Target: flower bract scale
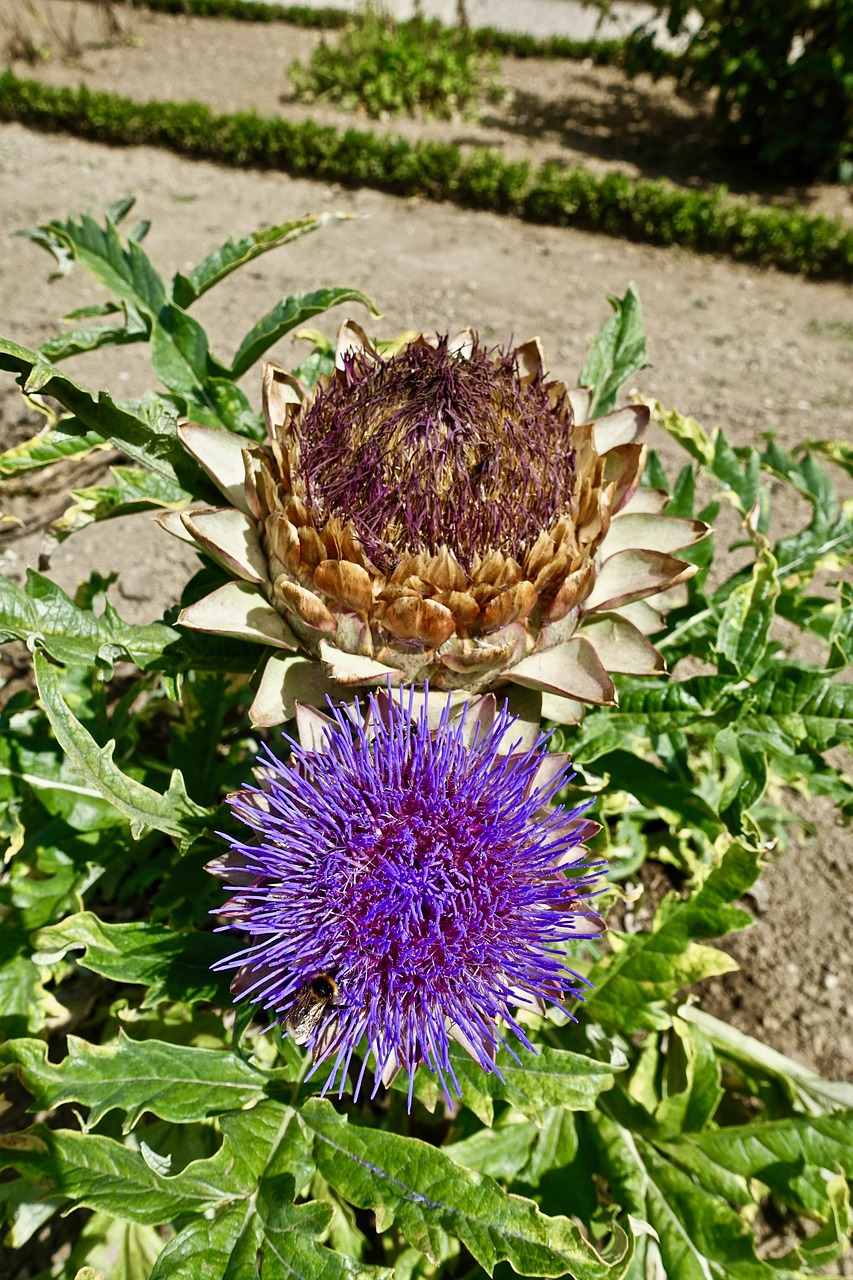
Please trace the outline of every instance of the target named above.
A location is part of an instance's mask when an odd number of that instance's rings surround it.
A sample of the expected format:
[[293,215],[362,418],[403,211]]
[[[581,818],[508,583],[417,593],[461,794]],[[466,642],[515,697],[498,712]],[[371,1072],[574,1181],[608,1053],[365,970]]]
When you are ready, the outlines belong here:
[[232,890],[222,913],[224,927],[248,936],[248,943],[224,964],[237,969],[234,994],[257,1003],[274,1023],[311,1046],[316,1063],[331,1063],[327,1086],[344,1085],[354,1052],[363,1044],[364,1057],[354,1086],[357,1092],[371,1058],[374,1088],[403,1068],[411,1077],[421,1062],[437,1075],[448,1097],[460,1090],[448,1049],[454,1039],[488,1072],[507,1031],[526,1048],[532,1047],[518,1017],[518,1008],[544,1012],[546,1002],[581,996],[586,981],[567,966],[567,944],[598,935],[604,927],[590,898],[598,890],[597,872],[581,843],[596,826],[552,801],[572,771],[566,756],[548,752],[544,737],[520,750],[517,721],[488,694],[458,708],[449,698],[400,690],[371,694],[364,714],[358,703],[323,714],[306,706],[299,709],[300,739],[284,762],[267,750],[256,769],[257,783],[228,797],[234,814],[253,831],[250,839],[232,839],[230,851],[209,866]]

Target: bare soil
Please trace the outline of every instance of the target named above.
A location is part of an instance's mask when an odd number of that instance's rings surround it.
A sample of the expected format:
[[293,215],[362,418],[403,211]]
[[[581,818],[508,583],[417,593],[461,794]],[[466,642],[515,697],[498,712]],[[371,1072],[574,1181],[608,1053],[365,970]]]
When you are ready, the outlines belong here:
[[[228,356],[255,320],[286,294],[339,283],[363,288],[385,309],[381,321],[359,319],[384,338],[410,328],[448,332],[472,323],[490,343],[541,335],[553,374],[572,378],[607,311],[605,293],[621,294],[633,279],[643,300],[654,367],[637,379],[643,389],[745,445],[771,430],[786,448],[810,438],[853,438],[850,374],[853,351],[853,299],[847,288],[679,251],[632,244],[570,229],[531,226],[494,215],[254,172],[237,173],[148,148],[117,150],[8,125],[0,127],[0,234],[137,193],[139,215],[154,223],[145,247],[164,274],[187,269],[227,237],[319,209],[342,209],[355,219],[263,258],[205,296],[195,309],[217,350]],[[743,968],[700,989],[703,1006],[830,1077],[853,1077],[853,882],[851,833],[837,825],[829,804],[808,804],[818,834],[769,866],[752,901],[757,924],[726,944]],[[627,86],[616,73],[558,63],[518,64],[503,71],[515,90],[535,99],[515,121],[471,126],[392,122],[410,135],[487,141],[513,155],[559,158],[705,182],[700,156],[704,116],[686,108],[665,86]],[[119,90],[133,97],[197,97],[224,111],[239,107],[308,112],[278,103],[289,59],[310,54],[316,35],[277,27],[155,17],[137,11],[126,21],[139,44],[87,51],[74,69],[51,57],[38,71],[48,79]],[[151,620],[175,600],[195,559],[144,515],[92,527],[65,541],[52,555],[50,574],[70,591],[93,569],[120,574],[111,592],[123,616]],[[57,330],[61,314],[104,295],[81,270],[48,284],[49,259],[29,241],[6,241],[0,265],[2,332],[31,348]],[[62,503],[56,482],[32,478],[4,485],[4,509],[24,522],[1,546],[0,567],[17,580],[51,548],[44,530]],[[142,349],[125,346],[68,361],[68,372],[85,384],[129,396],[151,383]],[[10,377],[0,382],[0,442],[4,448],[33,430],[33,418]],[[820,207],[849,213],[848,195],[841,188],[800,193]],[[803,514],[785,498],[773,515],[779,529],[793,527]],[[93,482],[81,464],[69,464],[63,482],[70,488]],[[684,460],[668,439],[655,440],[670,469]],[[296,363],[297,352],[287,339],[270,354],[284,364]],[[339,122],[337,112],[311,110],[312,117]],[[246,390],[258,397],[257,377],[250,376]],[[78,33],[92,13],[81,5]],[[342,316],[322,321],[329,333]]]

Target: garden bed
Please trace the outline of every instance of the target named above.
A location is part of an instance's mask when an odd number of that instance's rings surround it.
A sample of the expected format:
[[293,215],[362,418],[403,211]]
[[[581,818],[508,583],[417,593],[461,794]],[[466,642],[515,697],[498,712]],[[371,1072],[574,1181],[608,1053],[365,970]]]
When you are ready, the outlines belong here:
[[[709,145],[711,114],[709,97],[698,93],[678,95],[670,78],[655,83],[647,74],[628,81],[621,69],[570,59],[502,58],[498,79],[506,90],[505,102],[483,106],[479,120],[430,121],[400,117],[381,122],[319,102],[304,104],[289,100],[288,66],[295,60],[306,61],[321,40],[335,41],[336,34],[276,23],[253,23],[155,13],[142,9],[120,13],[121,34],[109,35],[95,6],[69,0],[45,0],[37,6],[47,25],[35,27],[22,12],[21,26],[43,40],[44,57],[10,62],[18,76],[35,76],[46,83],[117,93],[136,101],[200,102],[223,114],[250,110],[295,121],[309,120],[343,129],[353,126],[391,133],[412,142],[431,141],[495,149],[507,161],[527,160],[535,167],[552,160],[567,168],[582,165],[598,176],[616,172],[632,178],[663,178],[690,189],[712,190],[721,183],[758,203],[792,207],[853,222],[850,188],[840,184],[815,183],[804,187],[756,182],[753,167],[724,165]],[[216,74],[214,69],[227,67],[227,75]]]

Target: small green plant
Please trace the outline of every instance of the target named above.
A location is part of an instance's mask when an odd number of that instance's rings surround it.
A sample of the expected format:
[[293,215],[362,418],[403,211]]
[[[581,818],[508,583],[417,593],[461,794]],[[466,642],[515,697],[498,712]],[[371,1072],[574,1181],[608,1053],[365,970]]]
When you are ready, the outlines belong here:
[[485,55],[467,27],[449,28],[436,21],[417,16],[402,24],[370,7],[352,21],[333,45],[321,41],[307,65],[296,61],[289,70],[293,97],[303,101],[326,100],[341,104],[345,109],[362,111],[373,118],[416,113],[444,119],[471,112],[482,101],[500,99],[501,91],[491,74],[496,70],[495,59]]

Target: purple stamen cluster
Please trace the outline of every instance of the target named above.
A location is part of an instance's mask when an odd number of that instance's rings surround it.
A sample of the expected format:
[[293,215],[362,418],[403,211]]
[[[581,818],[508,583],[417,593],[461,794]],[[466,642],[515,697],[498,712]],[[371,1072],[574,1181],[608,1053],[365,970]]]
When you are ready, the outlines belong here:
[[257,774],[262,783],[230,797],[233,812],[256,833],[252,841],[235,841],[218,870],[233,887],[223,926],[249,934],[250,944],[226,963],[240,968],[235,987],[287,1027],[295,1005],[318,975],[331,975],[338,990],[307,1039],[317,1062],[333,1059],[326,1088],[345,1081],[353,1054],[364,1040],[364,1057],[354,1088],[358,1093],[372,1049],[374,1087],[398,1066],[412,1074],[421,1061],[438,1076],[447,1095],[460,1092],[448,1051],[454,1033],[484,1070],[494,1070],[495,1050],[505,1041],[498,1020],[527,1047],[531,1046],[515,1015],[518,1006],[580,994],[585,981],[565,966],[566,942],[599,933],[601,925],[588,902],[597,872],[574,850],[581,838],[577,813],[548,805],[570,774],[570,766],[538,773],[549,757],[544,737],[528,751],[512,752],[514,720],[505,709],[473,735],[444,708],[438,728],[430,730],[426,706],[414,715],[410,698],[372,695],[366,717],[356,708],[333,708],[320,750],[292,743],[288,762],[266,751]]
[[346,355],[344,373],[316,395],[299,428],[300,464],[308,506],[320,521],[333,515],[352,522],[369,556],[383,572],[394,566],[402,552],[437,551],[446,544],[469,571],[476,554],[495,549],[520,558],[526,548],[570,509],[575,459],[570,445],[571,413],[566,404],[554,404],[540,374],[523,383],[515,353],[490,352],[475,343],[469,355],[459,354],[442,336],[435,347],[419,340],[387,359],[376,359],[361,352]]

